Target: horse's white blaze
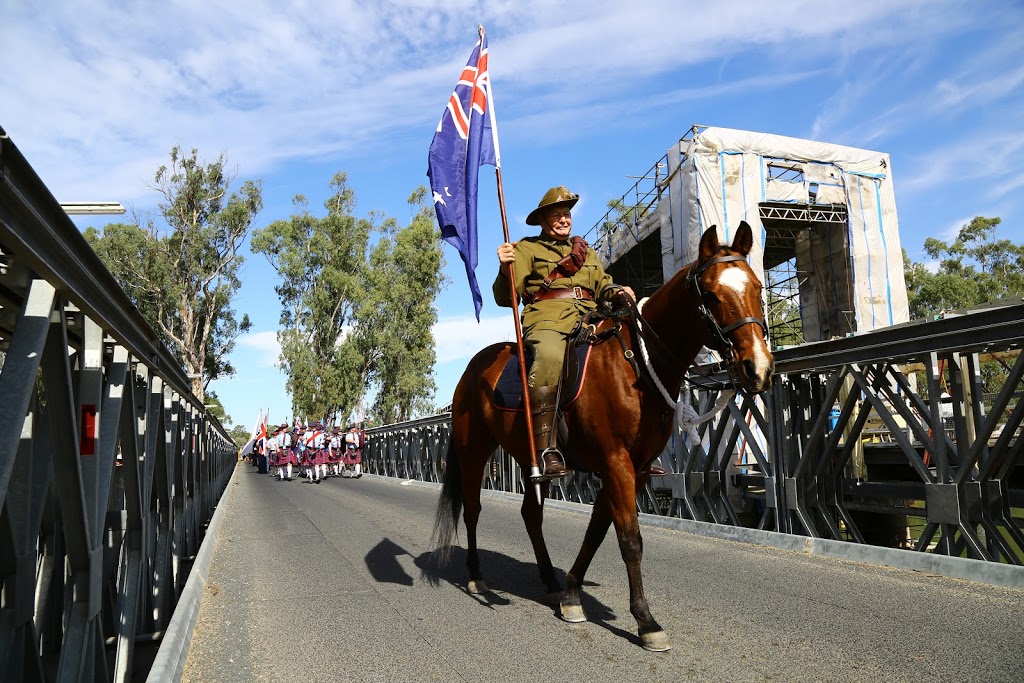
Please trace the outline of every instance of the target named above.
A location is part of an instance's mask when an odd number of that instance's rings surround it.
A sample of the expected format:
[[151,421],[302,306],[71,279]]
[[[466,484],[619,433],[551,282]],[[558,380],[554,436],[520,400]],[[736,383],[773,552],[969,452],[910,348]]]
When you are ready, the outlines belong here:
[[[732,289],[738,296],[743,296],[746,292],[750,282],[747,272],[740,268],[725,268],[721,273],[718,280],[720,286]],[[765,376],[772,367],[764,344],[755,344],[752,359],[757,376]]]
[[740,268],[734,267],[725,269],[720,275],[719,280],[720,285],[734,290],[737,294],[742,295],[746,292],[749,280],[746,272]]
[[771,366],[766,352],[766,348],[764,344],[754,344],[753,361],[757,375],[764,378]]

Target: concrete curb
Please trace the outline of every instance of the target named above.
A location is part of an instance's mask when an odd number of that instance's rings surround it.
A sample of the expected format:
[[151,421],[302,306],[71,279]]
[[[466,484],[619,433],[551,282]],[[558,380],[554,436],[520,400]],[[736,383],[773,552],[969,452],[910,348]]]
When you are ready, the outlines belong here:
[[188,655],[192,638],[222,522],[232,491],[232,486],[241,468],[237,464],[211,519],[187,580],[174,610],[147,678],[147,683],[177,682],[181,680]]
[[[824,539],[654,515],[640,513],[639,517],[641,525],[674,530],[724,540],[764,546],[858,563],[883,566],[1016,589],[1024,589],[1024,567],[999,563]],[[547,499],[544,506],[589,516],[592,506],[560,500]],[[406,485],[439,489],[441,484],[411,480],[402,480],[369,475],[380,479]],[[481,498],[501,498],[520,501],[523,495],[484,489]]]

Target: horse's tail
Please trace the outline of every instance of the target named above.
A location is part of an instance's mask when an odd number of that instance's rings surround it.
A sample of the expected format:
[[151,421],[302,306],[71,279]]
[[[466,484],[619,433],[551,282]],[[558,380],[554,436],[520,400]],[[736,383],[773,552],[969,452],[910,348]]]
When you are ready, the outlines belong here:
[[450,440],[445,460],[446,464],[444,472],[440,497],[438,501],[431,541],[432,551],[432,560],[439,566],[448,565],[452,552],[452,540],[457,538],[459,517],[463,507],[462,476],[459,458],[455,451],[454,438]]

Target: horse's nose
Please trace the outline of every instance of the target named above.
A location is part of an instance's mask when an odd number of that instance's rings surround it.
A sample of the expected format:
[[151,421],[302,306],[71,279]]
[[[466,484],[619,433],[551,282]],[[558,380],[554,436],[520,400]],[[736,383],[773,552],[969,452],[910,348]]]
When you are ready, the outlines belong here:
[[753,380],[756,376],[756,367],[754,362],[750,359],[743,359],[741,362],[741,366],[745,375],[749,378]]
[[740,364],[741,372],[747,380],[749,388],[755,391],[764,391],[771,387],[774,370],[774,359],[769,359],[767,363],[761,364],[757,363],[754,359],[747,358],[742,360]]

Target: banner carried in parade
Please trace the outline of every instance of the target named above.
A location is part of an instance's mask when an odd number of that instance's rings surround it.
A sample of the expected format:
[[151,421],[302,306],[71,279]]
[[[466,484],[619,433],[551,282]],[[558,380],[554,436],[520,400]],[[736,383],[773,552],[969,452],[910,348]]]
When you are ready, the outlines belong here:
[[245,456],[252,452],[261,439],[265,439],[266,435],[266,426],[264,414],[261,410],[251,432],[250,439],[242,448],[241,455]]
[[482,164],[497,166],[497,137],[488,71],[488,53],[486,37],[481,28],[480,36],[445,108],[430,146],[428,157],[428,171],[434,206],[443,239],[457,249],[465,265],[478,323],[482,306],[482,298],[475,272],[478,261],[477,214],[478,172]]

